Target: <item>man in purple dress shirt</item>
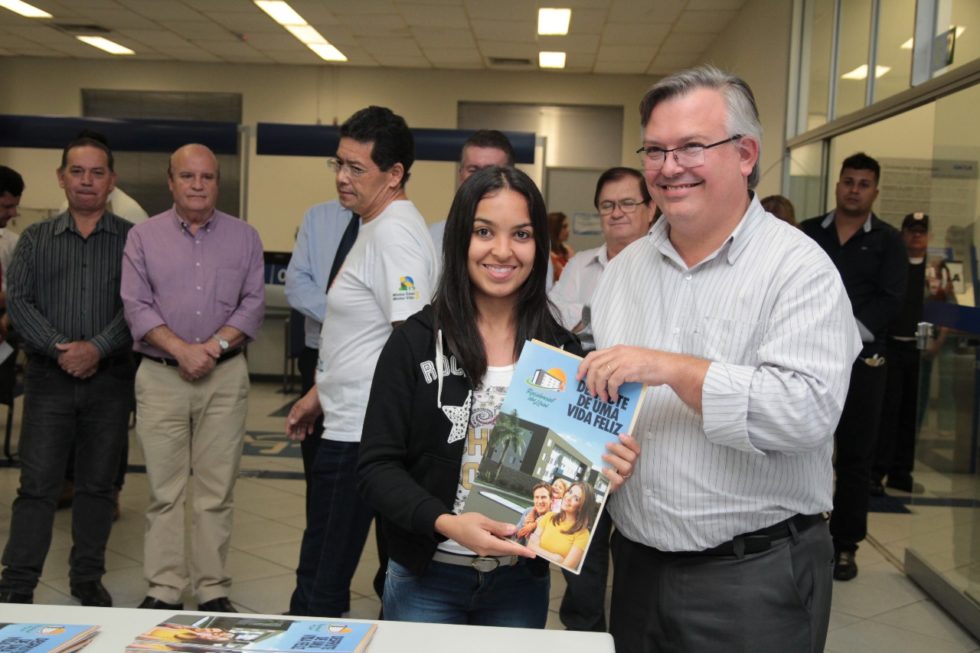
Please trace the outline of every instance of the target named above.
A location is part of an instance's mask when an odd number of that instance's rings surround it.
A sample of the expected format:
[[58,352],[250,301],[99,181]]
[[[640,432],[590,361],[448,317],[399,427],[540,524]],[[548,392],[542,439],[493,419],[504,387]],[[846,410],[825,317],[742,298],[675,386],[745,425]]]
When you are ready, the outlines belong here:
[[[145,540],[144,573],[150,586],[141,608],[180,609],[183,591],[189,584],[201,610],[234,612],[228,597],[231,581],[225,566],[232,525],[233,490],[242,450],[249,384],[243,345],[256,336],[264,314],[263,249],[255,228],[216,209],[220,171],[214,153],[200,144],[183,145],[171,157],[167,178],[175,206],[132,229],[125,248],[121,293],[135,348],[143,357],[136,377],[137,431],[145,456],[150,492]],[[190,550],[185,557],[184,508],[188,489],[194,501]]]

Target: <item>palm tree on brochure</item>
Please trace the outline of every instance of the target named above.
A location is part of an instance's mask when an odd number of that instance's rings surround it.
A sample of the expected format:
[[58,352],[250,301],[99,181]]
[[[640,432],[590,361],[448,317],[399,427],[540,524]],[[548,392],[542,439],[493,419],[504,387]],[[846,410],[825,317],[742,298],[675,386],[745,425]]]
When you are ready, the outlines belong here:
[[497,481],[507,453],[512,447],[520,455],[524,454],[526,447],[523,437],[523,430],[519,426],[517,409],[514,409],[509,415],[502,411],[498,417],[491,435],[491,447],[496,450],[502,448],[497,469],[494,476],[493,482]]

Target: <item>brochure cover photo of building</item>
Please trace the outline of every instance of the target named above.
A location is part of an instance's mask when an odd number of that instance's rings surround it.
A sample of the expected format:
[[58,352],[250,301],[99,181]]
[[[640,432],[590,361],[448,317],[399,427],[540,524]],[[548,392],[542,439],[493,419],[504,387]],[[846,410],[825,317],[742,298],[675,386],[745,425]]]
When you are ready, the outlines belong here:
[[496,520],[518,524],[517,540],[563,568],[578,574],[588,549],[592,528],[604,508],[609,482],[603,473],[605,446],[622,433],[630,433],[643,397],[644,386],[636,382],[620,386],[618,402],[607,402],[589,394],[584,383],[575,380],[582,358],[537,341],[526,342],[515,370],[464,507],[464,512],[478,512]]

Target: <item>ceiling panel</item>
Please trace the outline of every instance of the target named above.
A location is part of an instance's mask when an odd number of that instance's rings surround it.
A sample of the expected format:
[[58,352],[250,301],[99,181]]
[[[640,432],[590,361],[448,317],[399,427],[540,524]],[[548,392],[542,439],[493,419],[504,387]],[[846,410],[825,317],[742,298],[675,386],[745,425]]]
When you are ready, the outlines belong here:
[[[135,58],[181,61],[269,62],[283,65],[429,67],[468,69],[537,70],[537,53],[547,49],[567,52],[566,72],[580,71],[607,74],[661,74],[695,63],[742,10],[746,0],[563,0],[559,2],[509,0],[290,0],[294,9],[350,59],[347,63],[323,62],[248,0],[35,0],[35,4],[54,13],[54,21],[31,20],[0,8],[0,56],[38,56],[106,59],[110,56],[78,43],[72,36],[49,26],[51,22],[99,25],[111,30],[108,36],[136,50]],[[549,4],[573,9],[568,36],[537,36],[536,7]],[[491,64],[487,57],[530,59],[533,64],[510,67]]]
[[523,21],[497,20],[474,20],[472,24],[473,31],[478,39],[508,41],[533,42],[536,36],[536,26]]
[[737,15],[737,11],[689,11],[683,12],[674,25],[674,30],[678,32],[715,32],[720,34]]
[[420,27],[443,27],[469,29],[469,19],[462,7],[452,7],[433,5],[416,5],[407,10],[399,9],[403,19],[408,25]]

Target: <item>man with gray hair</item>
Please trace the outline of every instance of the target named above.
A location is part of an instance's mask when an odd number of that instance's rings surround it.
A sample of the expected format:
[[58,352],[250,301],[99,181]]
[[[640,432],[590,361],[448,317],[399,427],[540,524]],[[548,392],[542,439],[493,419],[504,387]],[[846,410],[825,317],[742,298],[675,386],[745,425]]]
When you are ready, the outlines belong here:
[[861,346],[847,296],[834,264],[807,236],[764,211],[751,189],[757,180],[761,130],[752,90],[741,80],[707,65],[672,75],[655,84],[640,102],[643,146],[639,149],[647,185],[663,215],[650,232],[610,262],[594,295],[592,315],[597,348],[583,362],[579,375],[599,397],[616,399],[622,382],[641,382],[650,385],[634,433],[643,448],[632,477],[610,501],[610,512],[617,529],[612,542],[615,573],[610,624],[618,651],[823,651],[829,619],[833,547],[824,513],[831,508],[833,432],[846,395],[850,366]]

